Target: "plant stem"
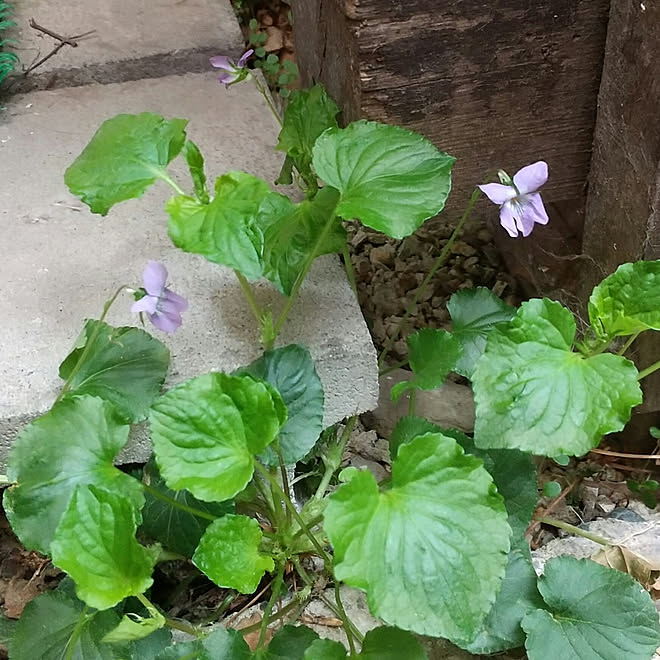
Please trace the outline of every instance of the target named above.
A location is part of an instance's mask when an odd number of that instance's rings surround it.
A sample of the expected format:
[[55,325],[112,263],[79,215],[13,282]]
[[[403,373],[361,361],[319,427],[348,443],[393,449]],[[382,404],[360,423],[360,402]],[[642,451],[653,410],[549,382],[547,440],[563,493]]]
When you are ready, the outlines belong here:
[[82,633],[85,624],[88,618],[87,612],[89,608],[86,603],[71,634],[67,643],[65,660],[73,660],[76,645]]
[[356,655],[356,650],[353,635],[349,620],[343,605],[341,598],[339,581],[335,580],[335,598],[337,606],[347,638],[351,655]]
[[[279,610],[273,615],[270,618],[270,623],[286,616],[290,612],[294,610],[299,606],[299,602],[294,599],[294,600]],[[236,630],[243,635],[258,631],[261,629],[262,622],[258,622],[254,624]]]
[[[290,497],[292,492],[289,484],[288,475],[286,470],[286,466],[279,448],[278,447],[277,453],[282,481],[283,489],[286,494]],[[291,521],[291,516],[290,511],[287,507],[286,512],[286,518],[287,526],[289,526]]]
[[263,321],[263,310],[256,299],[252,287],[247,279],[238,271],[234,269],[234,274],[238,280],[244,295],[252,312],[255,319],[261,328]]
[[202,638],[206,635],[190,624],[184,621],[167,617],[165,617],[165,622],[167,626],[171,628],[188,634],[197,638]]
[[262,619],[259,638],[257,648],[262,648],[266,641],[266,637],[268,626],[270,622],[270,614],[279,596],[283,582],[283,576],[285,563],[281,562],[277,572],[277,575],[271,588],[271,595],[267,603]]
[[196,517],[212,521],[215,521],[218,517],[190,506],[171,498],[149,485],[142,482],[140,482],[145,491],[155,498],[167,503],[174,508],[178,509],[195,516]]
[[330,558],[322,547],[315,535],[311,531],[303,519],[293,505],[288,494],[284,492],[277,481],[262,464],[255,460],[254,464],[257,469],[269,482],[274,490],[278,492],[288,510],[289,510],[300,527],[311,542],[320,557],[328,564],[330,563]]
[[628,349],[641,333],[641,331],[630,336],[623,346],[618,352],[618,355],[624,355],[625,353]]
[[357,301],[358,298],[358,292],[355,274],[347,243],[345,243],[342,252],[344,264],[345,271],[350,285],[353,292]]
[[415,410],[416,389],[414,388],[409,391],[409,406],[408,415],[413,417]]
[[637,379],[639,381],[653,373],[660,368],[660,361],[657,361],[645,369],[639,372]]
[[164,170],[162,171],[159,170],[156,176],[169,185],[180,195],[186,196],[187,194]]
[[272,102],[270,95],[255,74],[252,77],[256,85],[258,90],[265,100],[270,110],[281,128],[283,124],[282,120],[277,110]]
[[94,327],[91,334],[87,339],[82,352],[78,360],[72,370],[55,400],[53,405],[57,404],[64,396],[71,386],[71,384],[83,365],[93,348],[94,343],[100,332],[104,321],[110,308],[122,291],[127,288],[126,285],[122,285],[114,293],[109,300],[105,303],[100,317]]
[[386,343],[380,356],[378,362],[378,366],[382,367],[385,359],[409,319],[426,288],[438,270],[445,262],[455,241],[472,211],[482,192],[476,187],[472,194],[468,204],[462,216],[432,267],[416,291],[412,301],[408,306],[403,317],[397,326],[393,334]]
[[544,523],[585,538],[594,542],[600,545],[607,546],[613,545],[613,542],[604,538],[581,529],[568,523],[544,516],[537,518],[539,522]]
[[339,439],[333,447],[328,447],[327,454],[324,459],[325,471],[320,483],[314,496],[315,499],[322,499],[334,474],[340,466],[344,451],[354,429],[357,419],[357,415],[353,415],[348,421]]
[[404,360],[400,362],[393,365],[380,370],[379,372],[379,376],[383,376],[391,372],[408,365],[409,361],[408,360]]

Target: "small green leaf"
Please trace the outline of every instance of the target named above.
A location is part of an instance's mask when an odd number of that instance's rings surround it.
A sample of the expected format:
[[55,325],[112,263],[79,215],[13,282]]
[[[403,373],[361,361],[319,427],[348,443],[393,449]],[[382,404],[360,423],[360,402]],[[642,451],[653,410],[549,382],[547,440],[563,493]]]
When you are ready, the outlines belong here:
[[489,335],[485,352],[478,362],[473,378],[476,409],[475,442],[481,448],[514,448],[539,455],[582,455],[597,445],[603,435],[621,430],[629,419],[632,407],[642,402],[642,394],[637,379],[638,373],[633,363],[620,356],[607,353],[586,357],[571,350],[576,330],[573,315],[559,303],[544,299],[535,299],[524,303],[512,320],[493,329]]
[[138,197],[158,178],[165,179],[169,178],[165,167],[180,153],[185,141],[187,120],[178,119],[167,120],[157,114],[143,113],[137,115],[121,114],[105,121],[82,152],[65,172],[65,181],[71,192],[89,205],[92,212],[106,215],[112,206],[119,202]]
[[129,497],[137,510],[142,507],[144,500],[139,482],[113,466],[113,460],[128,438],[129,427],[118,423],[110,404],[94,397],[83,396],[63,400],[20,432],[13,446],[9,459],[9,479],[17,484],[4,492],[4,506],[13,529],[26,548],[38,550],[44,554],[50,554],[50,545],[61,518],[68,506],[75,487],[80,484],[93,484]]
[[161,389],[166,377],[170,358],[169,350],[164,344],[143,330],[132,327],[116,328],[98,320],[87,320],[83,332],[82,339],[60,365],[59,374],[64,381],[69,378],[90,339],[96,334],[90,352],[71,382],[70,394],[87,394],[109,401],[115,408],[122,421],[135,423],[145,419],[151,405]]
[[77,660],[117,660],[114,647],[102,643],[103,637],[119,623],[119,616],[113,611],[89,612],[85,604],[61,591],[57,590],[44,593],[31,600],[26,606],[17,625],[11,648],[11,660],[61,660],[67,657]]
[[283,163],[278,177],[275,182],[276,185],[291,185],[293,182],[293,174],[294,160],[287,154]]
[[255,380],[250,375],[232,376],[220,373],[209,373],[182,383],[159,398],[153,406],[150,420],[155,457],[161,474],[169,487],[175,490],[187,489],[197,498],[206,501],[224,501],[232,498],[248,484],[254,471],[254,456],[261,453],[277,436],[283,423],[280,416],[284,404],[270,386]]
[[348,656],[345,648],[341,643],[327,639],[317,639],[307,648],[302,660],[345,660]]
[[204,159],[202,153],[194,142],[186,140],[183,149],[183,154],[186,160],[193,183],[196,196],[201,203],[208,204],[210,200],[206,185],[206,177],[204,169]]
[[274,568],[273,558],[258,551],[262,540],[262,532],[256,520],[245,516],[228,514],[210,524],[201,539],[198,547],[193,556],[193,563],[217,585],[226,588],[235,589],[239,592],[249,594],[255,591],[265,572],[271,572]]
[[483,623],[480,631],[470,643],[463,647],[474,655],[497,653],[522,646],[525,641],[525,635],[521,627],[521,621],[528,614],[545,606],[537,588],[537,578],[527,543],[524,539],[510,552],[505,577],[494,605]]
[[409,415],[400,418],[397,422],[391,434],[389,443],[390,453],[392,460],[396,459],[400,446],[404,444],[408,443],[418,436],[428,433],[443,433],[440,427],[424,418]]
[[538,586],[546,606],[527,615],[522,622],[522,628],[527,634],[526,647],[530,660],[546,660],[551,657],[571,660],[649,660],[660,643],[660,626],[657,612],[649,595],[633,578],[622,572],[602,566],[590,560],[564,556],[551,559],[545,564],[544,576],[539,579]]
[[368,660],[400,660],[404,657],[408,660],[427,660],[427,656],[421,645],[414,636],[405,631],[389,627],[380,627],[371,630],[366,634],[359,657]]
[[254,31],[258,29],[259,28],[259,24],[257,20],[255,18],[251,18],[249,22],[249,28]]
[[123,616],[118,626],[105,635],[102,641],[105,643],[118,643],[143,639],[165,626],[165,617],[156,610],[153,611],[156,616],[144,617],[131,613]]
[[430,142],[420,135],[398,127],[366,121],[357,121],[342,129],[330,128],[318,138],[313,150],[313,165],[320,178],[327,184],[339,190],[342,197],[337,212],[347,220],[357,218],[364,224],[395,238],[402,238],[414,232],[427,219],[437,214],[443,209],[451,187],[451,169],[455,159],[439,150]]
[[264,47],[260,46],[255,49],[255,56],[259,58],[264,58],[266,55],[266,51]]
[[77,596],[90,606],[100,610],[111,608],[125,598],[143,593],[152,583],[151,575],[158,553],[158,549],[148,549],[137,542],[135,535],[139,515],[132,501],[121,495],[90,485],[78,485],[56,531],[51,547],[52,558],[55,565],[68,573],[75,582]]
[[[278,391],[288,411],[288,419],[280,431],[278,444],[285,464],[292,465],[308,454],[317,442],[323,428],[324,400],[323,386],[317,373],[311,356],[305,347],[298,345],[290,345],[266,353],[238,373],[249,373],[256,378],[266,381]],[[277,455],[268,446],[261,458],[269,465],[278,465]]]
[[659,428],[655,426],[650,426],[649,431],[650,435],[655,439],[660,440],[660,428]]
[[606,278],[593,290],[589,302],[589,317],[593,328],[597,335],[604,340],[619,336],[631,335],[649,329],[660,330],[660,260],[656,261],[641,261],[623,264],[612,274]]
[[474,289],[463,289],[453,294],[446,306],[452,319],[452,333],[458,340],[463,348],[454,371],[466,377],[471,378],[477,361],[484,351],[488,334],[497,323],[510,320],[515,315],[515,309],[505,303],[488,289],[484,287],[478,287]]
[[143,519],[141,529],[149,538],[159,542],[167,549],[188,557],[192,556],[205,530],[212,521],[209,517],[203,517],[183,508],[192,509],[206,515],[218,518],[228,513],[233,513],[235,508],[233,502],[204,502],[197,499],[187,490],[174,491],[168,488],[158,471],[153,457],[144,468],[143,479],[148,486],[159,494],[158,496],[147,491],[145,495],[145,505],[142,511]]
[[399,383],[392,388],[391,397],[396,401],[407,389],[418,389],[430,390],[441,386],[448,374],[453,371],[462,352],[461,344],[452,334],[444,330],[429,328],[424,328],[410,335],[407,340],[409,351],[409,362],[414,375],[413,379]]
[[280,89],[278,93],[283,98],[289,98],[291,91],[287,88],[282,88],[284,89]]
[[558,482],[554,481],[547,481],[543,486],[543,494],[547,497],[555,498],[560,494],[562,490],[561,486]]
[[[282,63],[284,70],[293,75],[298,77],[299,72],[298,68],[295,62],[291,61],[292,60],[285,59]],[[316,85],[319,86],[321,85]],[[313,89],[315,88],[310,88]]]
[[465,454],[453,439],[440,434],[429,433],[401,446],[392,467],[391,488],[381,493],[372,474],[367,471],[356,474],[331,495],[326,509],[324,526],[335,549],[335,578],[366,591],[370,611],[388,624],[419,633],[459,640],[471,639],[493,603],[505,571],[510,533],[505,507],[481,461]]
[[565,467],[569,465],[570,461],[570,457],[562,454],[561,454],[554,457],[553,458],[554,462],[561,466]]
[[218,628],[202,640],[198,640],[177,644],[167,649],[158,655],[156,660],[250,660],[253,656],[239,631],[225,628]]
[[266,649],[261,652],[257,650],[252,657],[256,660],[305,660],[306,657],[305,652],[318,638],[317,633],[304,625],[298,626],[286,625],[281,630],[276,633]]

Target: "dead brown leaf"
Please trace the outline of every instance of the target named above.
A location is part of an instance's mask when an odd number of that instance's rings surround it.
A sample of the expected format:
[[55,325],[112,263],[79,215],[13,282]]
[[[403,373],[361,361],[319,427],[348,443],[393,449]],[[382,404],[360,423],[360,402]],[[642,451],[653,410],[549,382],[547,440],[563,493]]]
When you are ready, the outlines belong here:
[[610,545],[601,550],[591,558],[602,565],[627,573],[637,580],[646,590],[650,591],[660,588],[660,564],[651,563],[647,559],[624,546],[618,545]]

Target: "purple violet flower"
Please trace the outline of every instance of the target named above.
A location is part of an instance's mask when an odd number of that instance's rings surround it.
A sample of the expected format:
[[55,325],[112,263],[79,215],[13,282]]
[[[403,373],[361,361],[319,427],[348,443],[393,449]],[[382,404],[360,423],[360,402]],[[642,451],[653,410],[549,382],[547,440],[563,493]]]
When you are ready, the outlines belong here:
[[155,261],[148,261],[143,274],[144,287],[142,291],[145,295],[132,304],[131,311],[135,313],[145,313],[154,326],[163,332],[172,333],[176,331],[182,323],[181,313],[188,308],[187,300],[166,287],[168,272],[164,265]]
[[254,52],[254,49],[249,49],[241,56],[237,63],[227,56],[217,56],[210,58],[210,62],[213,67],[222,71],[218,77],[218,81],[228,87],[231,85],[242,81],[249,77],[250,73],[247,67],[247,61]]
[[546,162],[539,161],[521,169],[511,178],[503,171],[498,172],[501,183],[492,183],[478,186],[483,193],[494,203],[500,206],[500,223],[504,227],[511,237],[517,237],[519,230],[525,238],[531,233],[535,223],[543,225],[547,224],[549,219],[538,190],[545,184],[548,178],[548,167]]

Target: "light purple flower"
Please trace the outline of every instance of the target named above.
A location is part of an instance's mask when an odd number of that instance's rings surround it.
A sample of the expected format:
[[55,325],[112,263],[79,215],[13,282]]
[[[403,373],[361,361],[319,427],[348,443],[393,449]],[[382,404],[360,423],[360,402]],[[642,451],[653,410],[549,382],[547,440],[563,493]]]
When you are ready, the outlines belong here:
[[517,237],[519,230],[525,238],[531,233],[535,223],[543,225],[547,224],[549,219],[538,191],[546,182],[548,178],[548,165],[543,161],[538,161],[519,170],[512,179],[502,171],[498,173],[502,184],[492,183],[478,186],[482,192],[486,194],[491,201],[500,206],[500,223],[507,231],[511,237]]
[[155,261],[148,261],[143,274],[144,296],[135,302],[130,309],[135,313],[145,313],[154,326],[163,332],[172,333],[176,331],[182,323],[181,313],[188,308],[187,300],[166,287],[168,272],[164,265]]
[[228,87],[232,84],[240,82],[248,77],[250,73],[247,67],[247,61],[254,52],[254,49],[249,49],[241,56],[237,63],[227,56],[217,56],[210,58],[210,62],[213,67],[222,71],[218,77],[218,81]]

